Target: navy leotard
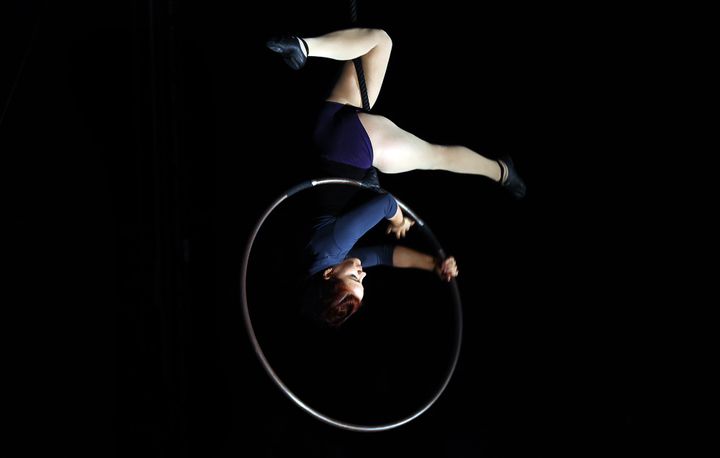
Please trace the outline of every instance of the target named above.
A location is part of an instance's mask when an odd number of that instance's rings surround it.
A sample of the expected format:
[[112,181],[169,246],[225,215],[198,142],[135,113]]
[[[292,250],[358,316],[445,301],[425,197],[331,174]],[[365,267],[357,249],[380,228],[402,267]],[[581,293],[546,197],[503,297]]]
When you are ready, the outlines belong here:
[[314,134],[314,141],[319,150],[321,158],[349,165],[364,170],[371,169],[373,160],[373,149],[370,139],[357,114],[361,109],[351,105],[345,105],[335,102],[325,101],[319,115]]

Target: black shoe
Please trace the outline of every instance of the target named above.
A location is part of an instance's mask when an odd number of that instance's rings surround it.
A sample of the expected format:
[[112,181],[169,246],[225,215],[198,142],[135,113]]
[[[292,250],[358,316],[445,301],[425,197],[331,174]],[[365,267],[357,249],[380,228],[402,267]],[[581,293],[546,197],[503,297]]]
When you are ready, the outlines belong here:
[[304,66],[307,60],[307,54],[309,54],[309,49],[307,44],[304,39],[300,38],[306,50],[306,53],[303,52],[298,41],[299,37],[291,36],[281,36],[279,37],[274,37],[266,42],[266,46],[271,50],[282,55],[285,62],[294,70],[298,70]]
[[526,186],[523,180],[518,174],[513,162],[509,156],[505,155],[498,160],[501,170],[501,178],[500,182],[501,186],[507,189],[516,199],[520,199],[524,197],[526,193]]

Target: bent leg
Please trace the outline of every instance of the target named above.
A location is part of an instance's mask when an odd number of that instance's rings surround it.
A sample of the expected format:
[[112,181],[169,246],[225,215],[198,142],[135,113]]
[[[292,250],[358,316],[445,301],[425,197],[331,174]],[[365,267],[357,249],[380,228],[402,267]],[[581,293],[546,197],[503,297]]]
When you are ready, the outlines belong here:
[[392,42],[389,36],[385,31],[378,29],[355,28],[333,32],[319,37],[305,39],[308,44],[309,52],[309,57],[321,57],[346,61],[343,70],[328,99],[335,102],[362,107],[362,103],[357,75],[352,60],[361,56],[370,105],[372,108],[379,95],[387,68],[392,48]]
[[498,162],[485,157],[464,146],[451,146],[431,144],[404,130],[385,117],[366,113],[358,113],[361,123],[365,128],[371,141],[374,156],[372,165],[384,173],[399,173],[415,170],[444,170],[452,172],[479,175],[485,176],[495,181],[499,181],[501,177],[501,171]]

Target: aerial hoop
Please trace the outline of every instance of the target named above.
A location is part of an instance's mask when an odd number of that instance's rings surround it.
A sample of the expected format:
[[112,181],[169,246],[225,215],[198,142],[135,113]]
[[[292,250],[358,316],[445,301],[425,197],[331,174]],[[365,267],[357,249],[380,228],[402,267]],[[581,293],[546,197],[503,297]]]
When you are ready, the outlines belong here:
[[[405,424],[417,418],[431,407],[445,390],[455,370],[460,353],[463,327],[462,312],[459,290],[455,278],[450,283],[454,304],[454,334],[452,356],[452,360],[440,386],[435,394],[419,409],[410,415],[398,421],[376,425],[365,425],[355,424],[332,418],[314,409],[305,403],[283,383],[268,361],[259,343],[253,327],[248,304],[247,291],[247,272],[251,252],[258,233],[269,215],[284,201],[291,196],[309,188],[330,184],[344,184],[359,187],[377,192],[386,192],[355,180],[340,178],[326,178],[328,179],[310,180],[299,184],[289,189],[270,205],[260,218],[253,230],[247,244],[243,259],[240,284],[243,316],[248,334],[254,350],[263,367],[272,380],[283,392],[287,396],[302,409],[312,416],[325,423],[343,429],[361,432],[372,432],[389,430]],[[425,222],[418,217],[407,205],[398,200],[398,205],[416,221],[416,227],[421,229],[430,240],[439,257],[446,258],[445,253],[434,235]]]

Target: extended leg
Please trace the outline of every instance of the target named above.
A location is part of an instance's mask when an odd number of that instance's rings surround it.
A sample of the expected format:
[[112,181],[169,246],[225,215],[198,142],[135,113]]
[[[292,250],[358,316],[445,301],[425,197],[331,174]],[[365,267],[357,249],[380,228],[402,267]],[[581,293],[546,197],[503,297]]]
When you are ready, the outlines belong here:
[[400,173],[413,170],[444,170],[453,172],[486,176],[495,181],[501,181],[501,168],[497,161],[489,159],[464,146],[450,146],[431,144],[402,129],[385,117],[363,113],[359,113],[359,117],[369,136],[372,144],[374,154],[373,165],[383,173]]

